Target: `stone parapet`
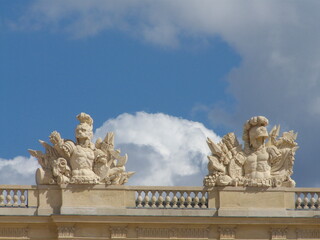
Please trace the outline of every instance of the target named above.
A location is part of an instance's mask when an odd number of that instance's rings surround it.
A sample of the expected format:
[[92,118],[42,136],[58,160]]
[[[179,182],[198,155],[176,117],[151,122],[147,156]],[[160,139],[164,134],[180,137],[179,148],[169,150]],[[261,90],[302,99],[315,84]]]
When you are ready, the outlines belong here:
[[289,212],[295,209],[295,193],[292,188],[272,188],[250,187],[245,188],[241,187],[226,187],[224,188],[216,189],[211,192],[216,197],[211,199],[214,200],[215,198],[216,207],[218,210],[218,216],[258,216],[281,217],[288,216]]
[[203,187],[168,187],[146,186],[115,186],[93,185],[70,185],[40,185],[36,186],[0,185],[0,207],[1,215],[35,215],[39,216],[58,215],[119,215],[186,216],[219,216],[250,217],[308,217],[319,216],[320,189],[314,188],[279,188],[243,187],[215,187],[210,189]]
[[182,240],[203,239],[269,239],[320,239],[320,220],[319,198],[320,188],[269,188],[265,189],[252,187],[217,187],[209,189],[204,187],[168,187],[146,186],[117,186],[87,185],[49,185],[27,186],[0,185],[0,239],[95,239],[178,239]]

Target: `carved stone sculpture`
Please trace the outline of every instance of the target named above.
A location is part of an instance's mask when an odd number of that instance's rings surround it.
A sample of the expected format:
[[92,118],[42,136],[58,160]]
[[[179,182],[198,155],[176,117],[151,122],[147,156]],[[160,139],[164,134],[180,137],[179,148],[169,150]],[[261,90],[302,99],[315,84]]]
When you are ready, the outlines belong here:
[[108,133],[103,141],[100,137],[95,144],[92,142],[93,132],[93,119],[87,114],[81,113],[76,117],[80,122],[75,131],[76,141],[69,140],[61,138],[60,134],[56,131],[52,132],[49,138],[52,145],[40,140],[45,149],[45,153],[33,150],[29,150],[30,154],[37,158],[42,168],[37,169],[36,180],[37,184],[63,184],[67,183],[78,184],[96,184],[121,185],[127,182],[129,177],[135,172],[125,172],[125,166],[127,159],[127,155],[120,156],[120,150],[114,150],[114,133]]
[[250,118],[244,125],[242,138],[245,146],[240,145],[234,133],[229,133],[223,137],[221,141],[217,144],[208,138],[207,143],[212,152],[212,156],[208,156],[209,161],[208,166],[209,173],[204,180],[204,185],[208,187],[219,186],[250,186],[273,187],[295,187],[295,182],[291,178],[295,153],[298,148],[296,141],[297,134],[292,131],[286,132],[279,139],[280,126],[274,126],[268,135],[266,127],[268,124],[268,119],[262,116],[258,116]]

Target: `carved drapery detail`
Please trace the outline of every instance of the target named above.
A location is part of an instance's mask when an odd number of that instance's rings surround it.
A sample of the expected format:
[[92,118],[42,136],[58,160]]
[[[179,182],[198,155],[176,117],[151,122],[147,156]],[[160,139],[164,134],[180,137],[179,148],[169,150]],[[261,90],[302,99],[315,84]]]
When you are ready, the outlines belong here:
[[128,157],[127,155],[121,156],[120,150],[114,149],[114,135],[112,132],[108,133],[104,139],[97,139],[96,143],[91,142],[93,135],[93,119],[87,114],[81,113],[76,117],[80,122],[75,131],[76,141],[61,138],[60,133],[53,131],[49,137],[52,145],[40,140],[40,142],[45,149],[45,153],[34,150],[29,150],[30,154],[38,159],[38,163],[42,166],[37,170],[36,179],[37,184],[64,184],[68,183],[75,184],[94,184],[121,185],[127,182],[134,172],[126,172],[125,167]]
[[285,227],[281,227],[279,228],[271,228],[270,233],[271,231],[271,239],[283,240],[287,239],[287,228]]
[[293,173],[294,156],[298,147],[296,142],[297,134],[292,131],[285,132],[279,137],[280,126],[275,126],[268,135],[266,127],[268,124],[268,119],[262,116],[257,116],[250,119],[245,123],[242,138],[244,142],[244,147],[240,145],[234,133],[229,133],[223,137],[219,143],[215,144],[211,139],[207,138],[207,143],[213,155],[208,156],[209,161],[208,166],[209,173],[204,179],[204,185],[208,187],[219,186],[247,186],[270,187],[295,187],[295,182],[290,178]]
[[0,236],[1,238],[5,237],[19,239],[29,239],[28,236],[28,228],[26,227],[20,228],[22,227],[0,227]]
[[208,239],[208,231],[210,231],[206,228],[138,228],[136,229],[137,235],[137,237],[142,239],[145,238],[149,238],[147,239],[153,238],[166,239],[175,238],[179,239],[180,238],[184,238],[193,239],[191,238],[198,239]]

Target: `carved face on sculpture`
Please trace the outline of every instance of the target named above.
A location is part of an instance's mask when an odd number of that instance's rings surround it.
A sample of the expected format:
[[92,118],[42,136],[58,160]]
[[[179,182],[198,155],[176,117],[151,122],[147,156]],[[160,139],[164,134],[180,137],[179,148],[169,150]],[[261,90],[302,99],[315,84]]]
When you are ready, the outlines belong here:
[[76,129],[75,132],[76,138],[78,142],[80,139],[87,140],[91,140],[93,136],[92,128],[93,127],[85,123],[81,123],[83,124],[79,124]]
[[259,126],[260,125],[252,127],[249,131],[250,145],[254,146],[255,148],[255,144],[258,140],[260,142],[264,142],[267,137],[268,139],[268,133],[266,127],[261,125]]
[[256,149],[257,148],[263,144],[266,138],[268,138],[268,133],[266,127],[268,124],[268,119],[262,116],[251,117],[244,125],[243,137],[242,137],[245,144],[245,152],[249,152],[253,149],[250,148],[252,147]]

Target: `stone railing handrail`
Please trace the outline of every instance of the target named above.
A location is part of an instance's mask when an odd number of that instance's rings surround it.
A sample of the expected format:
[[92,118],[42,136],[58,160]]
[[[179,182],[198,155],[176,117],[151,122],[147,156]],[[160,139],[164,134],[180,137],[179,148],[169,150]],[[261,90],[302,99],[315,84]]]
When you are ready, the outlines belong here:
[[320,192],[320,188],[309,188],[295,187],[297,188],[292,188],[291,187],[292,191],[297,192]]
[[0,190],[11,189],[11,190],[15,190],[26,189],[24,190],[33,189],[37,189],[37,186],[35,185],[0,185]]
[[208,191],[208,188],[204,187],[194,186],[189,187],[191,186],[126,186],[133,190],[137,190],[136,191],[141,190],[158,191],[156,190],[174,191]]
[[[95,185],[90,188],[116,189],[141,190],[172,190],[199,191],[209,191],[213,188],[209,188],[201,186],[132,186],[128,185],[124,186],[109,186],[105,187],[104,185]],[[53,187],[60,188],[60,186],[56,185],[4,185],[0,185],[0,189],[30,189],[47,188],[48,186]],[[268,188],[268,190],[276,190],[294,192],[316,192],[314,193],[320,192],[320,188],[309,188],[298,187],[294,188]],[[217,187],[212,189],[228,189],[241,190],[246,189],[243,187]]]

